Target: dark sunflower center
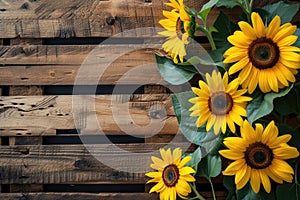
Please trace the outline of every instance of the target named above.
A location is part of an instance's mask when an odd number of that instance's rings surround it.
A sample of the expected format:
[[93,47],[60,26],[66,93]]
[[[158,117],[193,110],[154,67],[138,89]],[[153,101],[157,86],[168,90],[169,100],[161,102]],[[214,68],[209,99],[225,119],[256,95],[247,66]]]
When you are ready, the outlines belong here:
[[163,171],[162,173],[162,177],[165,185],[168,187],[174,187],[177,183],[179,179],[180,173],[179,175],[179,170],[177,166],[173,164],[166,166]]
[[233,105],[233,101],[232,97],[228,94],[224,92],[217,92],[212,94],[209,100],[209,107],[210,111],[216,115],[224,115],[229,113],[232,109]]
[[178,17],[176,25],[176,31],[177,35],[181,40],[182,38],[182,36],[185,32],[184,26],[184,22],[179,18],[181,17]]
[[259,38],[253,41],[250,45],[248,49],[248,55],[250,60],[256,68],[263,69],[271,68],[277,63],[279,59],[280,53],[279,49],[276,43],[274,43],[271,39],[263,37],[264,38]]
[[259,169],[263,169],[271,165],[274,156],[272,150],[266,145],[260,142],[256,142],[248,146],[245,153],[245,159],[247,164],[252,168]]

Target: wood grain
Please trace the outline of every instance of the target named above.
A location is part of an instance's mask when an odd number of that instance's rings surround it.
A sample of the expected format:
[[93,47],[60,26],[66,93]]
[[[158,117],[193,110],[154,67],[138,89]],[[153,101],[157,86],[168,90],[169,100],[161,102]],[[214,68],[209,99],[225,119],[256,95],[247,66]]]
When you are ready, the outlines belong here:
[[[89,0],[85,1],[77,0],[66,0],[62,2],[58,0],[51,1],[51,3],[46,0],[34,1],[29,1],[17,0],[13,3],[1,4],[1,9],[0,16],[1,20],[0,25],[0,34],[2,38],[13,38],[17,37],[26,38],[44,38],[59,37],[63,38],[74,37],[108,37],[126,30],[144,27],[160,27],[158,22],[162,17],[162,10],[166,8],[162,0],[153,0],[149,2],[142,0],[113,0],[109,1],[95,0]],[[194,0],[186,2],[188,5],[195,6],[199,9],[202,4],[207,1],[198,1]],[[110,16],[114,19],[112,23],[109,19]],[[151,36],[153,32],[146,33]],[[136,34],[140,33],[138,30]]]
[[[134,199],[143,200],[159,200],[158,195],[154,193],[150,194],[144,193],[102,193],[98,194],[80,193],[24,193],[26,194],[17,193],[9,194],[1,193],[0,198],[7,200],[22,200],[26,199],[35,200],[85,200],[92,200],[90,199],[97,200],[130,200]],[[227,193],[224,191],[216,191],[216,196],[218,200],[225,200],[226,198]],[[212,194],[208,192],[200,192],[205,198],[206,196],[206,200],[212,200]]]
[[[112,144],[98,144],[96,145],[40,145],[0,146],[0,184],[100,184],[127,183],[145,184],[147,179],[143,173],[150,171],[151,155],[156,155],[159,149],[167,144],[118,144],[117,146]],[[172,148],[185,145],[187,148],[190,143],[172,143]],[[122,149],[121,153],[116,147]],[[199,181],[203,183],[206,182],[205,180]],[[104,165],[109,163],[109,166]],[[115,168],[111,169],[113,165]],[[89,152],[86,147],[90,150]]]
[[139,95],[100,95],[95,97],[91,96],[77,96],[72,101],[72,96],[28,96],[24,97],[20,96],[0,97],[0,136],[12,136],[21,135],[26,136],[55,135],[57,129],[80,129],[81,134],[103,134],[100,129],[106,134],[120,134],[129,133],[135,135],[152,135],[156,133],[167,134],[176,134],[178,130],[177,120],[174,114],[170,96],[166,94],[143,94]]

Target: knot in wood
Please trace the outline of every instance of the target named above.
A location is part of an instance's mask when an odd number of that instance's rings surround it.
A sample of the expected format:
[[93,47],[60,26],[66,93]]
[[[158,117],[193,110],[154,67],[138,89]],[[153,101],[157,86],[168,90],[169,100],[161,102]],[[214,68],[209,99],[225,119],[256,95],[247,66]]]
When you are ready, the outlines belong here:
[[114,25],[116,19],[114,18],[116,17],[110,16],[106,18],[106,23],[109,25]]

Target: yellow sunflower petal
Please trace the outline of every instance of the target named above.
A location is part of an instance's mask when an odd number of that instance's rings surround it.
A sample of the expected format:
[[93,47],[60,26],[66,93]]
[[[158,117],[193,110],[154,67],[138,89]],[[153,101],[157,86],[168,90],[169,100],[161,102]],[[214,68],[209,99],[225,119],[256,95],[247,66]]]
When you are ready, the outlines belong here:
[[299,152],[298,151],[295,147],[291,147],[287,145],[282,146],[284,147],[274,149],[273,152],[275,158],[280,159],[290,159],[295,158],[299,156]]
[[276,34],[279,30],[280,26],[280,23],[281,21],[279,16],[275,16],[271,22],[270,23],[267,29],[266,36],[267,38],[271,38],[272,39]]
[[247,22],[242,21],[238,23],[239,26],[243,33],[245,33],[246,36],[252,40],[255,40],[257,38],[256,33],[253,29]]
[[284,25],[280,28],[280,29],[272,39],[273,41],[277,43],[278,42],[282,39],[295,33],[297,27],[296,26],[292,26],[288,23]]
[[237,189],[241,189],[246,185],[249,180],[251,175],[251,171],[252,171],[250,167],[248,166],[247,165],[247,170],[245,174],[245,176],[243,176],[241,180],[236,184],[237,188]]
[[225,138],[223,143],[227,148],[237,151],[244,152],[246,149],[249,143],[245,140],[243,138],[237,137],[228,137],[226,138]]
[[259,172],[257,169],[253,169],[251,170],[251,174],[250,183],[252,188],[255,193],[258,193],[260,189],[261,180]]
[[187,156],[183,158],[178,166],[178,168],[181,168],[189,162],[192,158],[191,156]]
[[153,186],[149,192],[149,193],[156,192],[158,193],[162,191],[165,187],[164,183],[165,182],[161,181],[159,182],[154,186]]
[[219,153],[224,157],[231,160],[237,160],[242,159],[244,158],[244,154],[241,152],[237,152],[233,150],[229,150],[225,149],[227,150],[220,150]]
[[145,174],[147,176],[151,178],[155,178],[160,177],[162,176],[162,172],[149,172]]
[[193,168],[186,166],[181,168],[180,169],[180,173],[179,171],[180,175],[186,175],[190,174],[195,173],[195,170]]
[[266,33],[264,24],[261,18],[258,13],[253,12],[251,15],[251,18],[253,26],[254,32],[255,30],[256,35],[258,38],[265,37]]
[[267,193],[270,193],[271,189],[271,183],[269,178],[266,173],[263,172],[265,171],[259,170],[260,177],[262,184],[264,188]]
[[274,121],[271,121],[267,126],[264,131],[262,135],[262,143],[267,144],[267,145],[271,143],[273,141],[275,141],[278,135],[278,129],[275,125]]

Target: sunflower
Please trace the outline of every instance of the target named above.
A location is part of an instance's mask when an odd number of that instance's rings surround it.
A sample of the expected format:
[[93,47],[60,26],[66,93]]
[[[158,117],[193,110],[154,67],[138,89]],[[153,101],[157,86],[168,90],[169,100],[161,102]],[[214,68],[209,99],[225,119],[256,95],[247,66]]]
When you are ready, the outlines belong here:
[[164,149],[160,149],[160,152],[162,159],[152,156],[151,158],[153,162],[150,167],[158,171],[145,173],[147,177],[153,178],[146,183],[150,183],[157,182],[157,184],[151,188],[149,193],[156,192],[160,193],[160,199],[165,200],[176,200],[177,194],[180,198],[187,199],[186,196],[191,192],[191,188],[188,182],[194,182],[195,178],[190,174],[195,172],[193,168],[185,166],[192,158],[191,156],[187,156],[181,159],[182,154],[182,150],[179,148],[175,148],[173,154],[169,148],[166,152]]
[[158,33],[169,38],[167,40],[161,47],[173,58],[174,63],[178,63],[178,57],[181,62],[183,62],[183,57],[187,55],[185,47],[189,42],[188,39],[194,32],[194,30],[191,30],[192,25],[191,24],[193,20],[191,19],[190,15],[186,12],[185,7],[182,0],[170,0],[170,3],[165,3],[170,6],[173,7],[173,11],[163,11],[163,15],[167,18],[159,21],[159,23],[167,30]]
[[199,87],[201,88],[192,87],[193,92],[199,97],[192,98],[188,101],[194,104],[189,110],[193,112],[189,116],[197,116],[196,126],[199,127],[203,125],[206,121],[206,131],[209,131],[214,125],[214,133],[217,134],[221,130],[225,134],[227,125],[231,131],[231,132],[235,133],[235,127],[234,122],[239,125],[241,125],[243,121],[242,116],[247,116],[246,109],[246,105],[248,101],[253,99],[249,97],[241,96],[248,91],[245,89],[238,90],[239,83],[238,79],[233,80],[232,82],[228,83],[228,74],[224,73],[223,80],[219,71],[218,73],[214,70],[211,77],[207,72],[206,76],[207,84],[201,80],[199,82]]
[[243,88],[248,88],[250,95],[256,88],[258,84],[262,93],[267,93],[271,91],[277,92],[283,88],[289,86],[289,82],[296,82],[295,76],[300,66],[300,54],[296,53],[300,51],[300,47],[292,46],[296,41],[298,37],[293,35],[297,28],[290,23],[286,23],[280,26],[281,21],[279,16],[275,16],[266,29],[260,16],[256,13],[252,13],[251,16],[253,27],[244,21],[237,23],[242,31],[235,31],[234,34],[228,37],[228,41],[234,46],[228,49],[224,54],[225,59],[224,63],[236,63],[229,68],[229,73],[230,75],[240,71],[239,76]]
[[278,129],[272,120],[264,130],[262,124],[255,124],[255,129],[245,120],[241,127],[241,137],[228,137],[224,139],[224,145],[230,149],[224,150],[220,150],[219,153],[224,157],[231,160],[235,160],[223,172],[224,175],[232,176],[235,175],[235,183],[238,189],[243,188],[249,180],[252,188],[255,193],[259,193],[261,182],[266,192],[270,193],[271,187],[270,178],[274,181],[281,184],[285,181],[291,183],[293,179],[294,169],[284,160],[298,157],[299,153],[296,148],[290,146],[286,143],[292,138],[290,134],[283,135],[278,137]]

